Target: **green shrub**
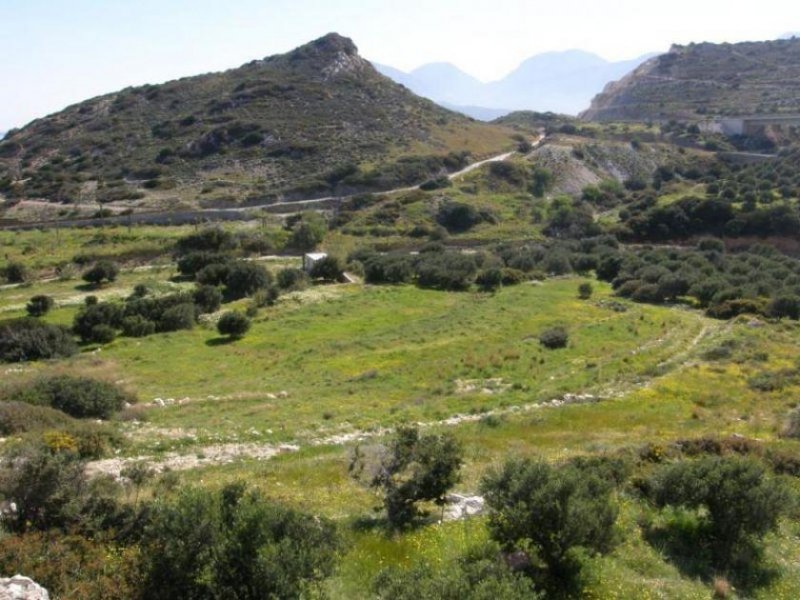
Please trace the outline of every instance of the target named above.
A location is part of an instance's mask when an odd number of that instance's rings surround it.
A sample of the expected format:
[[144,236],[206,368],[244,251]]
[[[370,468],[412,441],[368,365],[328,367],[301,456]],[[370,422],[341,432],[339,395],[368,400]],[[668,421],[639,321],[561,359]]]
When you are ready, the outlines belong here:
[[4,537],[0,542],[0,570],[6,573],[17,572],[24,573],[48,590],[51,598],[80,598],[84,600],[100,600],[114,598],[140,598],[138,588],[140,584],[138,549],[134,546],[124,547],[74,534],[53,531],[49,532],[34,532]]
[[119,272],[119,268],[116,263],[108,260],[100,260],[82,275],[83,280],[94,285],[100,285],[104,281],[111,282],[115,281]]
[[279,288],[283,290],[299,290],[305,288],[308,283],[308,275],[302,269],[292,268],[283,268],[277,274],[276,280]]
[[222,300],[222,293],[216,286],[204,285],[200,285],[193,291],[193,300],[200,314],[204,314],[216,312],[220,308]]
[[341,259],[335,256],[328,255],[315,262],[311,270],[310,275],[313,279],[321,279],[327,281],[338,281],[342,276],[344,269]]
[[316,213],[309,212],[303,214],[294,224],[292,228],[292,233],[288,243],[290,247],[303,252],[311,251],[317,247],[323,240],[327,231],[327,224],[324,217]]
[[361,261],[363,263],[365,280],[369,283],[389,283],[393,284],[402,283],[406,283],[412,280],[414,275],[413,260],[406,254],[388,254],[384,255],[376,254],[372,254],[364,257]]
[[367,468],[374,473],[368,482],[369,486],[381,490],[384,496],[383,502],[389,524],[394,527],[402,527],[409,524],[418,514],[417,503],[421,501],[433,501],[443,506],[445,493],[459,480],[459,471],[462,464],[462,449],[453,436],[449,434],[420,435],[416,428],[403,427],[399,429],[377,465],[368,465],[364,455],[357,449],[350,467],[351,474],[357,479],[361,478]]
[[593,292],[593,288],[591,284],[587,282],[579,284],[578,293],[578,297],[583,300],[587,300],[591,297]]
[[506,286],[517,285],[522,283],[527,280],[527,276],[523,271],[509,267],[501,268],[502,278],[502,285]]
[[534,588],[532,581],[521,574],[515,573],[508,567],[500,556],[498,550],[491,545],[472,550],[458,560],[437,571],[428,563],[419,563],[410,568],[405,569],[394,567],[381,571],[373,582],[373,589],[378,599],[387,600],[419,600],[426,599],[449,600],[536,600],[543,597]]
[[476,278],[476,283],[482,291],[492,292],[500,288],[503,282],[503,273],[501,269],[497,268],[490,268],[480,272]]
[[795,320],[800,319],[800,297],[794,296],[783,295],[773,299],[767,308],[767,312],[770,316],[778,318],[787,318]]
[[436,216],[436,221],[451,233],[455,233],[464,232],[483,222],[495,223],[496,219],[489,211],[476,209],[473,205],[458,202],[446,201],[440,208]]
[[696,531],[712,553],[713,564],[717,567],[736,570],[754,567],[753,560],[758,557],[763,536],[777,528],[779,518],[789,510],[792,504],[789,492],[779,480],[768,476],[763,465],[755,459],[736,457],[712,457],[697,460],[681,462],[666,466],[654,475],[650,483],[651,497],[658,507],[670,506],[698,512],[700,526]]
[[46,406],[39,406],[12,400],[11,395],[7,394],[0,404],[0,435],[6,436],[34,431],[39,431],[45,429],[59,429],[67,427],[72,420],[63,412]]
[[21,263],[15,262],[11,262],[2,269],[3,275],[8,283],[14,284],[26,282],[30,276],[28,269]]
[[178,272],[184,276],[194,278],[201,270],[210,265],[219,264],[223,265],[231,260],[230,256],[216,252],[199,251],[195,251],[180,257],[177,262]]
[[107,344],[112,342],[116,337],[116,329],[110,326],[103,324],[99,324],[92,327],[88,341],[101,344]]
[[454,252],[428,252],[421,255],[416,268],[418,285],[422,287],[454,291],[467,290],[472,283],[477,271],[477,265],[473,256]]
[[192,329],[196,321],[196,308],[194,304],[188,302],[175,305],[166,309],[161,316],[157,323],[157,330],[160,332],[167,332]]
[[45,315],[54,307],[55,303],[52,297],[45,295],[37,295],[32,297],[26,305],[26,310],[29,316],[34,317],[40,317]]
[[313,590],[334,569],[338,538],[334,526],[329,521],[278,506],[267,501],[257,492],[246,492],[243,486],[234,484],[217,491],[200,488],[184,490],[173,503],[160,502],[155,505],[141,545],[144,570],[143,596],[152,600],[234,598],[242,600],[256,600],[264,598],[301,598]]
[[134,397],[112,384],[81,376],[58,375],[35,380],[31,385],[16,389],[16,398],[21,401],[40,406],[48,406],[77,418],[98,418],[107,419],[122,408],[126,402],[133,403]]
[[566,347],[569,340],[568,332],[562,327],[556,327],[543,331],[539,336],[540,344],[546,348],[551,349],[558,349]]
[[14,502],[17,506],[17,513],[8,519],[4,519],[4,525],[17,532],[23,532],[31,530],[44,530],[74,524],[80,518],[83,491],[86,483],[85,466],[83,462],[77,459],[77,454],[68,451],[56,452],[40,447],[26,450],[23,454],[15,458],[13,468],[6,466],[0,471],[0,491],[7,500]]
[[217,324],[218,333],[236,339],[243,337],[250,328],[251,323],[247,316],[238,312],[234,311],[223,314],[220,318]]
[[123,335],[129,337],[145,337],[154,333],[155,333],[156,327],[155,323],[139,315],[132,315],[123,318],[121,325]]
[[95,341],[94,334],[94,329],[99,326],[106,326],[115,329],[120,328],[124,314],[124,308],[120,303],[104,302],[86,306],[80,311],[76,315],[73,321],[73,331],[84,341],[88,342]]
[[616,524],[618,509],[611,496],[613,486],[607,481],[593,474],[591,470],[567,466],[556,468],[545,462],[526,460],[510,460],[498,471],[490,472],[483,480],[481,486],[489,512],[488,525],[491,537],[507,550],[522,549],[532,553],[533,560],[542,562],[551,577],[558,581],[574,581],[580,569],[579,552],[608,553],[617,543]]
[[243,261],[238,261],[229,265],[227,275],[225,281],[225,295],[230,299],[237,299],[252,295],[259,290],[268,288],[272,283],[272,275],[261,265],[256,263]]
[[7,362],[17,362],[46,359],[67,357],[77,353],[77,346],[68,329],[61,326],[47,324],[35,319],[28,318],[0,323],[0,361]]
[[222,253],[234,250],[237,246],[237,241],[234,234],[219,227],[212,227],[193,233],[179,239],[176,243],[176,249],[179,255],[186,255],[195,252]]
[[207,265],[199,270],[196,275],[196,280],[200,285],[217,286],[222,285],[225,283],[229,273],[229,268],[230,262],[224,263],[212,263]]

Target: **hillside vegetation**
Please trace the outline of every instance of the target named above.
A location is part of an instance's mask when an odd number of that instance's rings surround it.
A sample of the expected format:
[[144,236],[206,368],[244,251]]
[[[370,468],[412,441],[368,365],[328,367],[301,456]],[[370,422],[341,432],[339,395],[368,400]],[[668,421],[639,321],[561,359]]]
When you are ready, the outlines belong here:
[[133,88],[86,101],[9,133],[0,145],[0,192],[14,198],[43,198],[53,202],[150,204],[173,209],[180,201],[213,205],[229,205],[239,202],[268,202],[282,195],[308,197],[329,195],[349,190],[382,188],[419,183],[431,175],[461,166],[467,155],[481,156],[514,145],[503,128],[479,123],[418,97],[375,71],[349,39],[331,34],[286,54],[257,60],[232,70]]
[[695,119],[708,115],[744,115],[800,112],[800,38],[774,41],[727,44],[702,43],[685,46],[673,46],[669,52],[648,61],[619,81],[607,85],[603,92],[594,98],[589,109],[581,115],[584,119],[608,121],[612,120]]

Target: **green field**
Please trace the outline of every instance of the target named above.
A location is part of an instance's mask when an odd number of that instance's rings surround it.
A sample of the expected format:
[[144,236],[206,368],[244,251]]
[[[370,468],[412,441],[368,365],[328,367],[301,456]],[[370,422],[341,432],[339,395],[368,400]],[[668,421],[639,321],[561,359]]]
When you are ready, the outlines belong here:
[[[777,436],[800,388],[794,380],[768,392],[752,387],[752,377],[795,367],[800,330],[796,322],[717,321],[685,306],[655,306],[618,300],[607,285],[591,280],[595,291],[589,300],[578,300],[577,287],[587,278],[567,277],[503,288],[495,293],[431,291],[412,286],[318,285],[282,296],[275,306],[262,308],[245,338],[231,342],[217,335],[212,314],[192,330],[117,340],[105,346],[87,345],[72,359],[3,367],[3,385],[14,385],[48,372],[83,374],[114,381],[137,394],[141,405],[113,424],[130,439],[117,458],[134,461],[143,456],[166,465],[175,455],[204,459],[200,467],[180,472],[183,481],[215,488],[242,479],[278,501],[340,522],[347,548],[326,588],[333,598],[368,598],[372,578],[384,567],[424,561],[441,566],[488,537],[483,517],[438,524],[434,506],[430,521],[397,535],[362,525],[372,519],[380,498],[348,477],[347,469],[357,434],[365,445],[380,443],[387,429],[416,422],[433,431],[452,431],[464,446],[465,464],[456,492],[474,494],[485,471],[512,456],[539,456],[555,462],[577,455],[667,453],[675,440],[738,435],[776,450],[796,453],[798,444]],[[681,572],[665,555],[643,538],[639,524],[655,510],[637,497],[620,490],[622,544],[610,555],[588,561],[583,594],[587,598],[709,598],[711,583]],[[23,316],[25,300],[36,294],[52,295],[57,306],[45,320],[68,325],[87,295],[123,298],[142,282],[157,295],[192,285],[174,280],[174,266],[166,261],[144,268],[126,267],[116,282],[95,291],[76,279],[44,280],[0,289],[0,314],[4,318]],[[794,518],[768,539],[767,562],[779,574],[746,597],[795,599],[800,593],[800,528]],[[567,327],[570,339],[567,348],[547,351],[537,341],[541,331],[556,325]],[[271,448],[290,443],[274,457],[256,460],[236,448]],[[70,232],[69,253],[85,243],[88,232]],[[561,405],[550,402],[588,393],[588,401]],[[157,246],[181,231],[153,231]],[[288,258],[263,262],[272,270],[298,262]],[[46,253],[29,253],[28,260],[44,267]],[[232,449],[229,455],[213,458],[220,444]],[[162,407],[151,404],[156,397],[177,402]],[[246,299],[222,308],[244,308]],[[118,250],[138,241],[124,238]]]

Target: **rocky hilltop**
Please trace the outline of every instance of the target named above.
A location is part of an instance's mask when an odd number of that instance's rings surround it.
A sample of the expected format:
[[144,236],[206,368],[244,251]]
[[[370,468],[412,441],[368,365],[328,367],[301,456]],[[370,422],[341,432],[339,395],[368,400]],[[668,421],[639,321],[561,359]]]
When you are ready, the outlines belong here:
[[68,203],[150,202],[165,207],[196,200],[219,205],[287,195],[306,196],[331,194],[341,187],[370,189],[425,176],[439,164],[433,159],[410,168],[399,160],[409,156],[442,157],[455,150],[467,150],[477,155],[498,151],[511,143],[503,128],[475,122],[419,97],[377,72],[349,39],[333,33],[289,52],[255,61],[229,71],[190,77],[161,84],[131,88],[82,102],[9,133],[0,144],[0,193],[12,198],[41,198]]
[[672,47],[669,52],[649,60],[620,80],[607,85],[603,92],[594,98],[589,109],[582,114],[583,118],[596,121],[694,119],[710,116],[791,113],[800,112],[800,38],[773,41],[726,44],[703,43]]

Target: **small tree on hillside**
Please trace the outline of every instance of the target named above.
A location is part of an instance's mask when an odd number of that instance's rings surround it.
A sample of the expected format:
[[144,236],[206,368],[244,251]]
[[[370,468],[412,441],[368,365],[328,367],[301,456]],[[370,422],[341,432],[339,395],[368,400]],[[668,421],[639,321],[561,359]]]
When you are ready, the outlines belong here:
[[549,349],[557,349],[566,347],[569,339],[568,332],[562,327],[556,327],[543,331],[538,338],[542,346]]
[[30,276],[28,269],[21,263],[15,262],[11,262],[1,271],[8,282],[9,283],[24,283]]
[[524,549],[533,553],[532,558],[546,565],[548,574],[557,581],[572,581],[581,567],[576,550],[600,553],[610,552],[617,540],[615,526],[618,510],[611,497],[612,485],[607,481],[588,471],[571,466],[556,468],[543,461],[539,462],[527,460],[509,460],[501,470],[489,473],[484,479],[481,486],[489,511],[489,529],[491,537],[508,550]]
[[33,317],[41,317],[48,313],[53,307],[55,303],[52,297],[45,295],[38,295],[32,297],[26,305],[26,310],[29,315]]
[[310,274],[313,279],[322,279],[328,281],[336,281],[341,278],[344,270],[341,260],[337,257],[328,255],[316,262],[313,266]]
[[108,260],[102,260],[97,262],[94,266],[82,274],[83,280],[93,285],[97,286],[101,285],[104,281],[111,282],[115,281],[119,272],[119,268],[116,263]]
[[243,261],[238,261],[229,266],[225,282],[226,288],[226,295],[231,299],[236,299],[251,295],[259,290],[268,288],[272,283],[272,276],[262,265],[255,263]]
[[592,295],[593,291],[592,285],[587,282],[583,282],[585,283],[580,284],[578,290],[578,295],[580,299],[585,300],[589,299]]
[[[369,483],[370,487],[382,490],[384,497],[383,502],[389,524],[398,528],[407,525],[419,514],[417,503],[423,501],[433,501],[443,506],[446,493],[459,479],[459,471],[462,464],[462,449],[451,434],[434,434],[421,436],[417,428],[400,428],[376,464],[372,466]],[[350,469],[351,475],[358,480],[362,477],[367,466],[364,456],[357,447]]]
[[[793,505],[789,490],[778,480],[767,475],[764,465],[753,459],[737,457],[724,458],[712,457],[694,461],[686,461],[667,466],[655,475],[651,482],[652,497],[658,507],[671,506],[701,512],[701,521],[698,530],[694,532],[711,551],[714,566],[736,572],[752,568],[754,560],[759,557],[764,536],[777,528],[779,518]],[[686,531],[681,529],[680,534],[686,535]]]
[[251,323],[247,316],[241,313],[233,311],[234,312],[228,312],[222,315],[217,324],[218,332],[222,335],[228,336],[233,339],[237,339],[243,337],[245,333],[249,330]]

